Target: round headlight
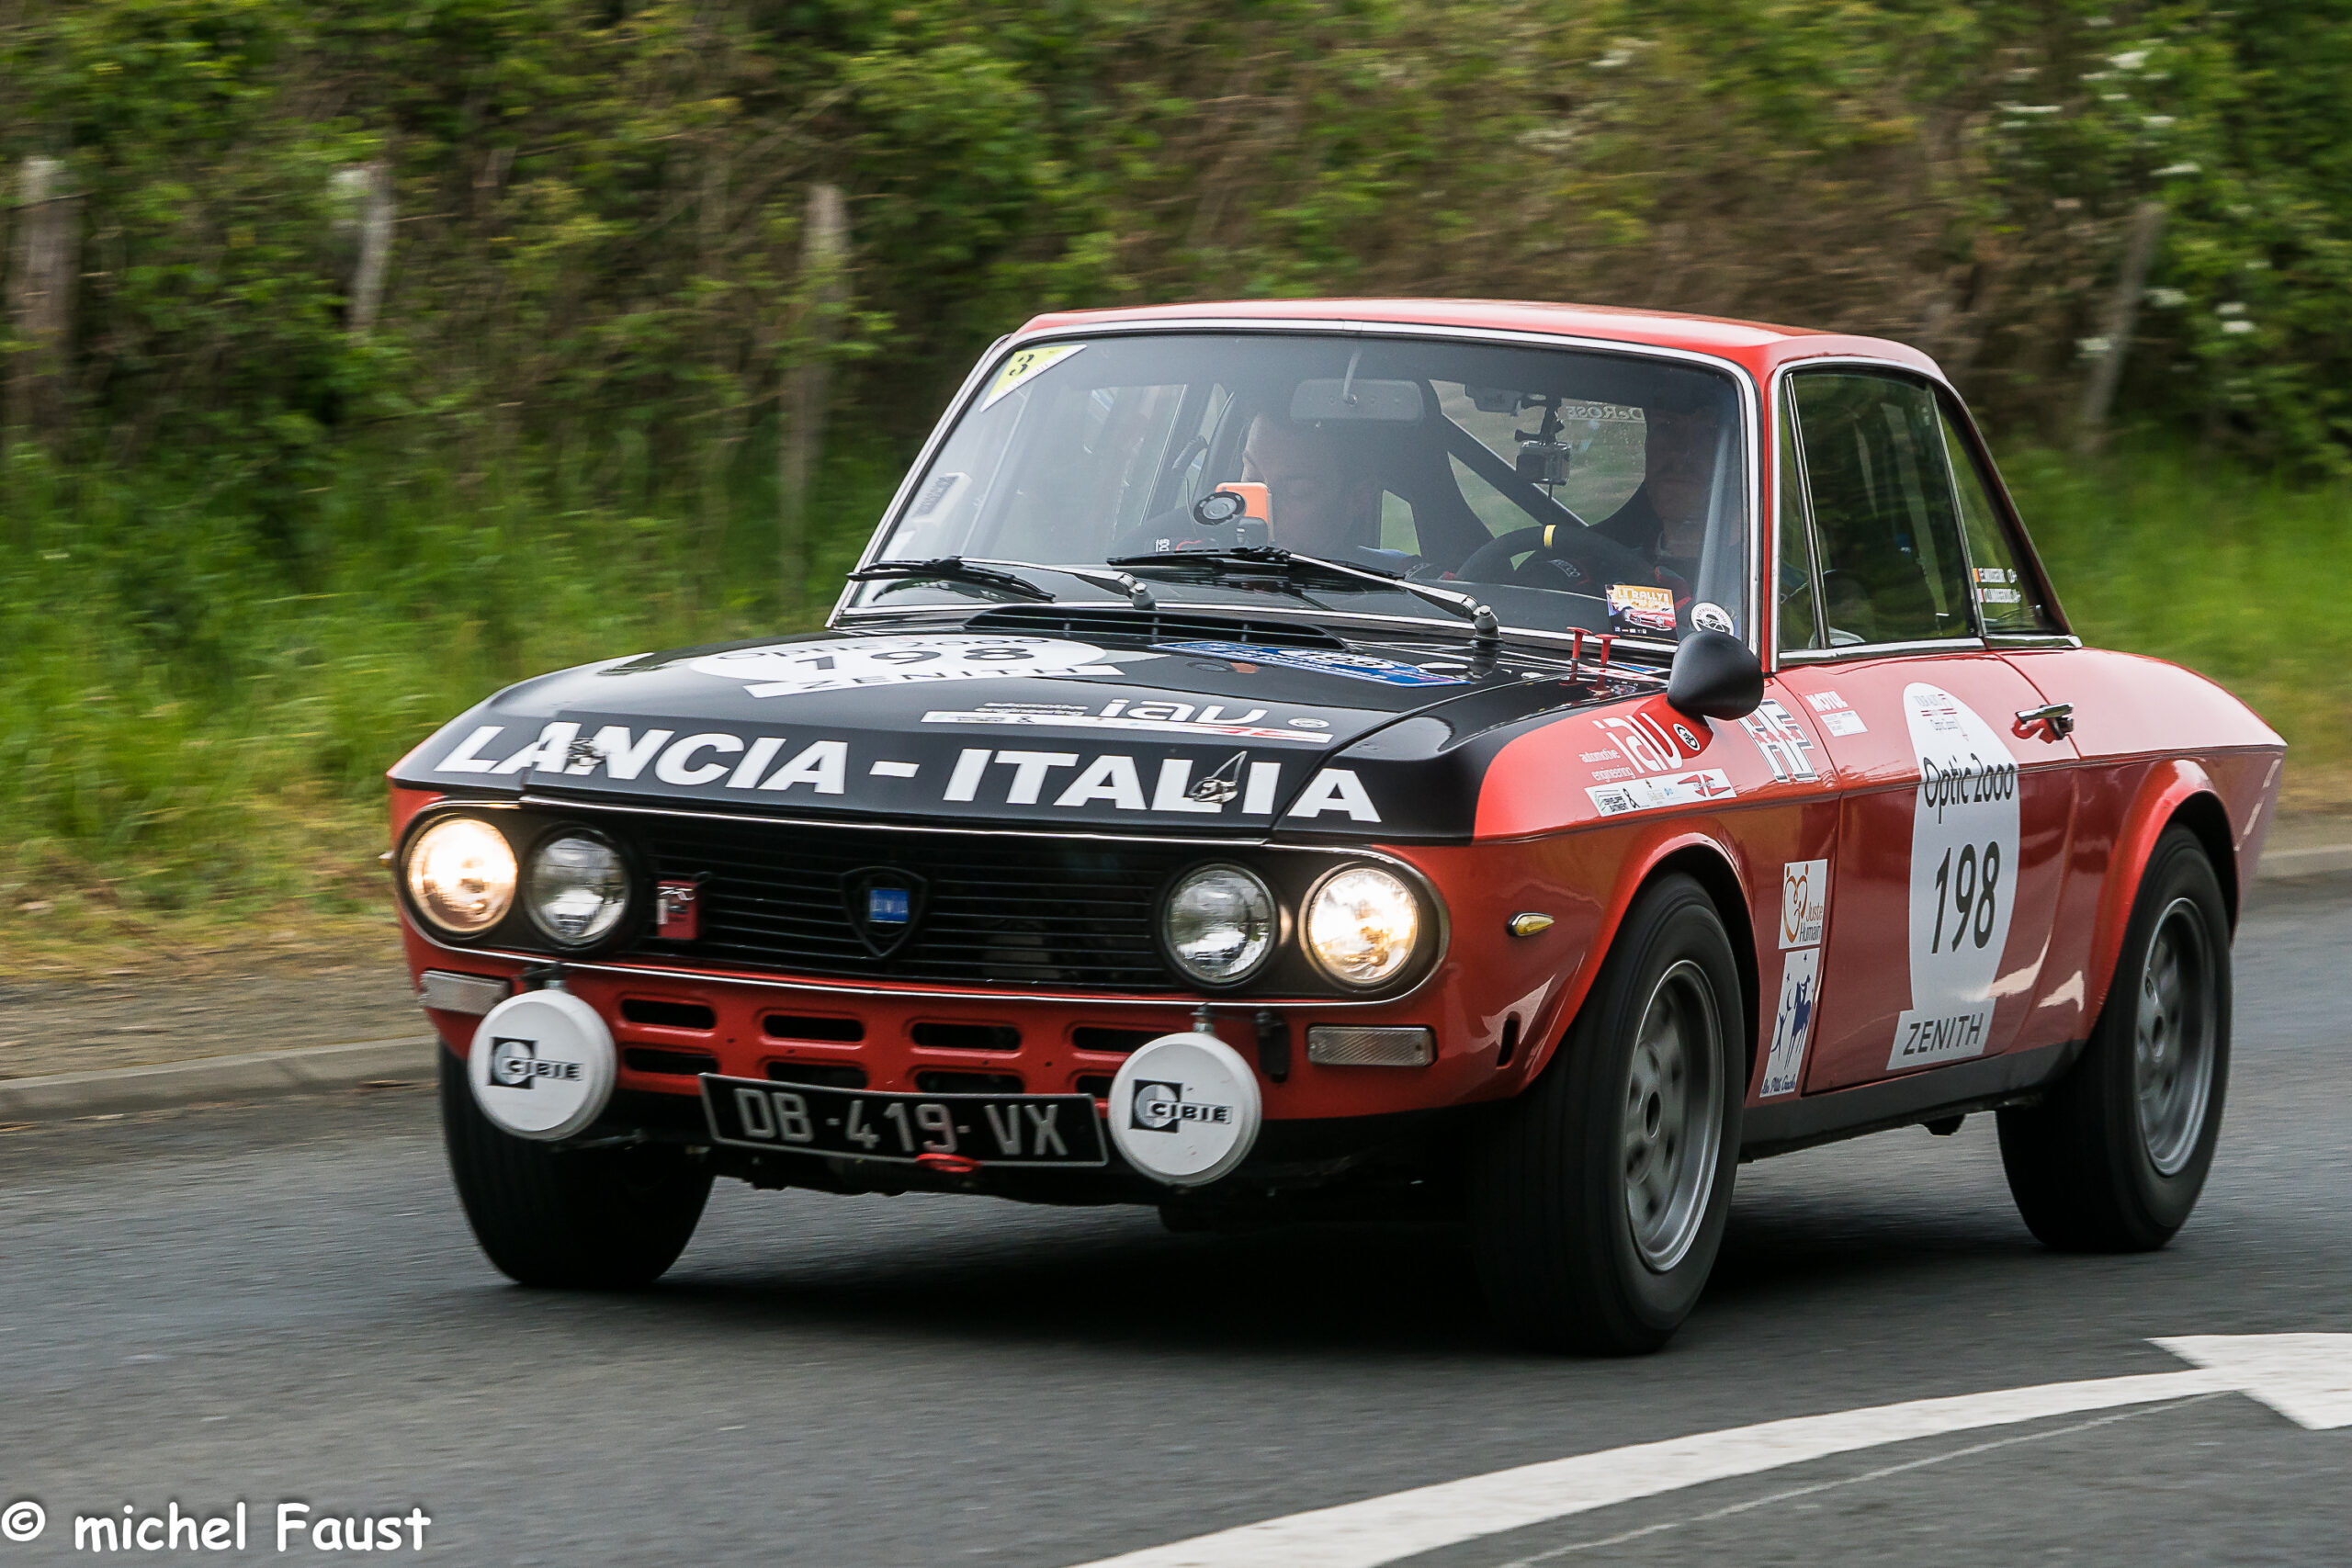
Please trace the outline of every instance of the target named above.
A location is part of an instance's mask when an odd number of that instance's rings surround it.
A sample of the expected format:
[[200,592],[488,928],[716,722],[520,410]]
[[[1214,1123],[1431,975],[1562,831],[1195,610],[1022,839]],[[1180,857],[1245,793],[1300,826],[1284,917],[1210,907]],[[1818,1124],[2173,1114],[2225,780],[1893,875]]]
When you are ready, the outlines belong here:
[[1170,954],[1187,976],[1206,985],[1224,986],[1240,982],[1260,968],[1275,947],[1280,926],[1275,899],[1262,880],[1242,867],[1218,864],[1197,867],[1181,877],[1170,891],[1163,913],[1163,928]]
[[1401,878],[1377,867],[1359,866],[1341,871],[1327,878],[1311,895],[1304,921],[1306,945],[1321,966],[1335,978],[1352,986],[1372,987],[1391,979],[1405,967],[1414,953],[1421,919],[1419,899]]
[[604,840],[578,832],[560,832],[541,842],[530,854],[525,902],[533,921],[550,939],[568,947],[594,943],[610,933],[625,914],[631,896],[628,871],[617,852]]
[[435,926],[456,935],[476,935],[498,924],[511,907],[516,886],[516,860],[505,837],[491,824],[472,818],[450,817],[432,824],[411,841],[405,863],[406,884],[413,907]]

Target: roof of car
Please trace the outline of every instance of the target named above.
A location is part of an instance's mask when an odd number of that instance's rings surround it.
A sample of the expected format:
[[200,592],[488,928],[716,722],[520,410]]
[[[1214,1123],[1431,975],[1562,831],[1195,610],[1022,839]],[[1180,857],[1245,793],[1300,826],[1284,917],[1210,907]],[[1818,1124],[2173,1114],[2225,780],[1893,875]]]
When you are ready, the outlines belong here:
[[1837,355],[1876,359],[1935,374],[1935,362],[1920,351],[1890,340],[1732,319],[1590,305],[1476,299],[1321,299],[1216,301],[1043,314],[1024,324],[1020,335],[1122,323],[1160,321],[1341,321],[1386,326],[1425,326],[1524,333],[1689,350],[1731,360],[1760,375],[1789,360]]

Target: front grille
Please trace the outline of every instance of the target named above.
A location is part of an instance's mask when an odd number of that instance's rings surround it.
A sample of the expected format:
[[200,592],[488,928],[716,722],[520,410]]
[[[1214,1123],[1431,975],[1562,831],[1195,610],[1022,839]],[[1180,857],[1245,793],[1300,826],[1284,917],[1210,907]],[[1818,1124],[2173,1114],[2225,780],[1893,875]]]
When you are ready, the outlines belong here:
[[[1177,988],[1158,951],[1154,932],[1158,892],[1169,876],[1198,853],[1182,848],[964,833],[901,833],[854,827],[709,823],[667,818],[645,823],[634,836],[652,874],[662,879],[702,877],[700,937],[691,943],[648,939],[640,952],[802,974],[965,984],[1046,986],[1150,992]],[[912,873],[926,883],[913,935],[888,957],[875,957],[851,925],[842,886],[853,874],[884,865]]]
[[1336,636],[1310,625],[1277,619],[1248,619],[1208,615],[1037,605],[991,609],[970,618],[967,628],[1061,637],[1093,642],[1130,640],[1153,643],[1202,640],[1238,642],[1341,650],[1347,645]]

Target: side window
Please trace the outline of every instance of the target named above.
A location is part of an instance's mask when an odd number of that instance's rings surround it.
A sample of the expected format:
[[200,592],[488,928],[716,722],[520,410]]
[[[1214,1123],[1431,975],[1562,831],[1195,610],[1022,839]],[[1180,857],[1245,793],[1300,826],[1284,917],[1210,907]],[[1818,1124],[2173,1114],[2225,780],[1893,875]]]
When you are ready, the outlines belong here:
[[1792,376],[1819,562],[1824,609],[1832,645],[1933,640],[1973,635],[1959,525],[1935,400],[1926,387],[1887,376],[1815,371]]
[[1985,630],[1991,634],[2029,635],[2056,632],[2059,628],[2021,563],[2004,518],[1995,504],[1986,477],[1968,439],[1945,412],[1941,421],[1973,568],[1974,594]]
[[1783,651],[1815,649],[1823,646],[1815,612],[1813,570],[1813,557],[1801,458],[1795,444],[1794,420],[1785,400],[1781,412],[1778,443],[1781,473],[1779,490],[1778,647]]

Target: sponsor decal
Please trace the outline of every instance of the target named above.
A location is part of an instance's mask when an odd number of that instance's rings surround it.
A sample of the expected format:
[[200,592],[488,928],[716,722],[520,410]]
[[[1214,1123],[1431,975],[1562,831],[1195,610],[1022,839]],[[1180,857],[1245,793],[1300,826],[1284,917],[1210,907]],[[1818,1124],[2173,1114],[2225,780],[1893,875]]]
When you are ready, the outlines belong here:
[[1820,777],[1812,757],[1815,745],[1792,712],[1776,698],[1766,698],[1754,713],[1737,721],[1758,748],[1777,783],[1815,782]]
[[1234,1107],[1225,1104],[1212,1104],[1184,1100],[1185,1086],[1179,1082],[1137,1079],[1133,1087],[1129,1124],[1130,1130],[1174,1134],[1186,1123],[1227,1124],[1233,1121]]
[[662,879],[658,882],[655,908],[655,935],[662,940],[690,942],[699,939],[699,879]]
[[1596,717],[1591,721],[1604,742],[1613,743],[1610,750],[1643,773],[1658,773],[1683,771],[1705,750],[1712,739],[1712,728],[1679,714],[1660,696],[1647,700],[1630,713]]
[[1607,607],[1611,620],[1633,627],[1671,633],[1675,628],[1675,611],[1672,590],[1662,586],[1630,584],[1610,584],[1606,590]]
[[1810,694],[1807,698],[1827,734],[1840,737],[1866,733],[1867,727],[1860,714],[1853,711],[1844,698],[1834,690]]
[[1690,614],[1691,625],[1697,628],[1730,635],[1736,633],[1736,625],[1730,614],[1721,606],[1710,602],[1702,602],[1694,606]]
[[983,411],[1054,366],[1081,352],[1087,345],[1083,343],[1043,345],[1018,350],[1008,358],[982,398],[978,408]]
[[1768,1099],[1795,1093],[1801,1081],[1803,1064],[1816,1008],[1820,976],[1819,948],[1804,948],[1783,954],[1781,986],[1759,1096]]
[[1223,641],[1194,640],[1159,645],[1165,651],[1239,663],[1249,663],[1309,671],[1399,686],[1431,686],[1467,683],[1464,675],[1433,672],[1414,665],[1377,657],[1337,650],[1290,648]]
[[1779,945],[1783,950],[1817,946],[1824,941],[1829,883],[1826,859],[1790,863],[1784,865]]
[[1194,737],[1255,739],[1328,747],[1336,737],[1312,728],[1278,728],[1259,722],[1268,716],[1268,709],[1219,704],[1199,705],[1175,701],[1153,701],[1133,704],[1120,698],[1093,712],[1077,705],[989,703],[971,709],[927,711],[922,719],[924,724],[1085,728],[1160,733]]
[[896,684],[1069,674],[1120,675],[1122,663],[1157,657],[1146,652],[1108,652],[1092,645],[1057,637],[967,634],[873,636],[820,642],[781,644],[731,650],[689,660],[686,667],[698,673],[741,682],[749,695],[763,698]]
[[1993,990],[2008,934],[2019,840],[2017,765],[2001,737],[1973,710],[1939,687],[1912,682],[1903,693],[1906,722],[1922,776],[1915,795],[1907,910],[1911,1007],[1899,1014],[1887,1066],[1894,1070],[1979,1055],[1987,1046],[1994,1005]]
[[951,804],[979,803],[985,795],[1011,806],[1035,806],[1046,801],[1059,808],[1079,808],[1101,801],[1121,810],[1216,814],[1223,811],[1238,792],[1242,815],[1271,816],[1277,799],[1283,768],[1279,762],[1246,761],[1246,754],[1235,754],[1196,782],[1192,759],[1169,757],[1159,763],[1148,798],[1136,758],[1114,752],[1085,760],[1078,752],[968,748],[961,751],[941,798]]
[[514,1037],[495,1037],[490,1042],[489,1083],[495,1088],[527,1090],[539,1081],[578,1082],[582,1075],[578,1062],[539,1059],[537,1040]]
[[1600,814],[1607,817],[1657,807],[1702,804],[1733,797],[1736,794],[1723,770],[1702,770],[1664,778],[1639,777],[1619,783],[1589,787],[1586,792]]

